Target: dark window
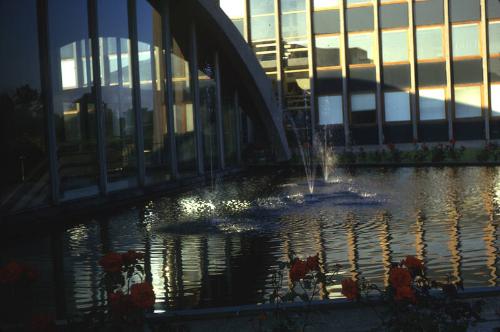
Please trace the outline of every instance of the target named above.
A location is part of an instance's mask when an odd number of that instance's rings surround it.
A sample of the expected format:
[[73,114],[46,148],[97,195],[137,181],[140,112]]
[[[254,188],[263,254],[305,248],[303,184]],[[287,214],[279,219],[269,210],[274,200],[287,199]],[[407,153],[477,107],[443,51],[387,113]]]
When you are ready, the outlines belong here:
[[314,33],[318,34],[323,33],[340,33],[340,21],[339,10],[328,10],[326,11],[314,12]]
[[408,27],[408,4],[393,4],[391,5],[385,5],[380,7],[380,16],[381,14],[380,20],[381,28]]
[[488,19],[489,18],[500,18],[500,1],[496,0],[487,0]]
[[347,8],[347,29],[349,32],[358,31],[373,30],[374,26],[374,21],[373,23],[374,16],[372,7],[364,7],[360,8]]
[[444,20],[444,15],[443,0],[428,0],[420,2],[415,2],[415,25],[423,25],[442,24]]
[[[0,1],[0,70],[1,74],[0,83],[0,152],[2,156],[2,170],[0,176],[0,211],[18,210],[41,205],[47,202],[49,189],[48,180],[47,148],[45,144],[44,130],[45,126],[43,104],[41,94],[37,23],[37,0],[22,0],[20,1]],[[9,196],[16,191],[16,195]]]
[[340,94],[342,91],[342,74],[341,70],[322,70],[317,72],[316,77],[316,83],[315,88],[317,94],[327,95],[332,94]]
[[490,58],[489,66],[490,80],[494,82],[500,82],[500,58]]
[[340,66],[340,36],[318,36],[315,38],[316,58],[316,66],[320,67],[325,66]]
[[410,86],[410,65],[395,65],[393,66],[384,66],[383,71],[383,75],[384,85],[385,89],[391,90],[392,89],[401,89],[406,88]]
[[450,11],[451,9],[450,18],[451,22],[472,21],[480,20],[480,7],[479,0],[450,0]]
[[440,62],[436,63],[418,63],[418,82],[419,86],[441,86],[446,85],[446,66],[444,62]]
[[479,60],[469,60],[453,61],[453,74],[455,84],[466,83],[480,83],[483,81],[482,68],[482,60],[478,59]]
[[351,68],[349,71],[349,87],[351,91],[360,91],[375,89],[376,83],[375,68]]

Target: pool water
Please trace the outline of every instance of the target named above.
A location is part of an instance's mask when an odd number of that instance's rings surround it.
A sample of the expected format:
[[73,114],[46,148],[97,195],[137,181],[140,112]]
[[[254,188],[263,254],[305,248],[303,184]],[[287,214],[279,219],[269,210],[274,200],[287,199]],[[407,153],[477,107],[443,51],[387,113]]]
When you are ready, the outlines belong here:
[[[303,258],[318,253],[326,266],[342,265],[341,274],[345,277],[365,277],[381,285],[387,282],[389,264],[411,254],[424,260],[429,276],[440,279],[462,280],[466,287],[497,286],[499,272],[500,168],[420,168],[337,170],[326,180],[316,178],[314,195],[309,195],[307,181],[298,173],[276,170],[262,174],[244,175],[232,180],[216,180],[213,185],[174,196],[167,196],[127,208],[96,216],[68,229],[49,232],[1,246],[1,263],[14,259],[31,265],[40,271],[40,278],[26,304],[31,307],[54,308],[70,313],[102,305],[106,298],[99,286],[102,271],[97,262],[104,252],[111,250],[120,252],[132,249],[146,253],[146,269],[150,271],[157,299],[157,308],[192,308],[261,303],[265,302],[271,288],[271,275],[281,261],[285,261],[291,251]],[[338,287],[333,287],[328,297],[340,297]]]

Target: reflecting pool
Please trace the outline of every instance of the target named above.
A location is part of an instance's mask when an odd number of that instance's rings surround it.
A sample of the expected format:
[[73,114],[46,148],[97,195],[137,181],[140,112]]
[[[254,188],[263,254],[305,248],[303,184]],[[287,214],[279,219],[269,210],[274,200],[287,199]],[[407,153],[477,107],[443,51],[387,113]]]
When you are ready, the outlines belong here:
[[[33,307],[57,308],[70,313],[104,304],[105,295],[99,288],[101,270],[97,262],[104,252],[111,250],[120,252],[133,249],[146,253],[146,271],[152,280],[157,297],[157,309],[190,308],[260,303],[265,302],[269,291],[272,271],[293,252],[302,257],[318,253],[326,266],[341,263],[343,276],[358,278],[363,276],[382,285],[387,282],[389,265],[409,254],[415,255],[425,261],[430,276],[441,279],[463,280],[466,287],[499,286],[500,168],[472,168],[416,168],[335,170],[326,181],[318,179],[311,197],[305,177],[279,170],[251,175],[242,175],[233,180],[215,181],[215,185],[174,196],[163,197],[127,208],[100,215],[62,231],[53,231],[1,246],[1,263],[14,259],[33,265],[40,271],[40,279],[30,300]],[[340,297],[338,287],[333,287],[328,297]]]

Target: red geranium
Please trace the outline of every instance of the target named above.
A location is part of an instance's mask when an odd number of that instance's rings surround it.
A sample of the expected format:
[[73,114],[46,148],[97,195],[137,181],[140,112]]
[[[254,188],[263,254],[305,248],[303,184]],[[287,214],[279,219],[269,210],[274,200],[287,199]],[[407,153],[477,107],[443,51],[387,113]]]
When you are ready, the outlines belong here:
[[395,298],[394,296],[395,301],[408,301],[412,303],[416,303],[416,298],[415,293],[412,288],[408,286],[404,286],[396,289],[396,293]]
[[360,293],[359,292],[359,288],[357,282],[351,279],[345,279],[341,281],[342,287],[341,293],[349,300],[354,300],[358,298]]
[[105,255],[105,256],[100,259],[99,263],[103,268],[105,272],[110,273],[116,273],[121,271],[123,264],[123,260],[122,255],[119,254],[114,252],[112,252]]
[[302,279],[307,275],[308,271],[307,263],[306,262],[299,259],[295,259],[290,269],[290,278],[292,282],[297,282]]
[[130,294],[132,303],[137,307],[143,309],[148,309],[152,308],[155,302],[155,294],[152,285],[149,283],[140,283],[132,285],[130,290]]
[[320,270],[319,261],[319,255],[317,254],[318,255],[308,257],[306,261],[306,264],[308,271],[318,271]]
[[141,260],[144,258],[144,254],[143,253],[139,253],[135,251],[131,250],[130,250],[127,252],[122,254],[123,265],[128,266],[136,264],[139,261],[137,260]]
[[403,268],[397,267],[391,269],[389,273],[389,279],[391,284],[394,288],[409,287],[412,281],[412,279],[411,275],[408,270]]
[[407,256],[402,262],[402,264],[406,266],[408,269],[416,271],[422,271],[424,267],[423,262],[419,259],[413,256]]
[[133,305],[131,300],[131,296],[123,294],[123,292],[119,291],[118,292],[112,293],[108,293],[108,299],[111,310],[114,314],[119,315],[125,315],[131,312],[133,308]]

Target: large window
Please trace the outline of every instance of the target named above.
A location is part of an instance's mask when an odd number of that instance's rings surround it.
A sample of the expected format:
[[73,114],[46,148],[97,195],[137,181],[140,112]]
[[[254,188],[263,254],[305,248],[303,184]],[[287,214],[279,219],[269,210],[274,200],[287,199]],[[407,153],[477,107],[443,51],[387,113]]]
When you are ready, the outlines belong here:
[[376,99],[374,93],[363,93],[359,94],[351,94],[351,120],[353,124],[372,124],[376,122]]
[[[97,154],[97,121],[94,92],[85,81],[84,73],[91,73],[92,52],[90,46],[88,30],[87,1],[83,0],[68,1],[62,0],[52,0],[48,1],[49,25],[50,56],[52,72],[53,109],[55,118],[59,174],[60,180],[60,192],[62,199],[71,199],[98,194],[99,172]],[[74,60],[72,65],[62,65],[63,61],[67,62],[72,56]]]
[[443,59],[444,55],[443,46],[443,34],[442,27],[434,27],[430,28],[421,28],[417,29],[416,35],[417,47],[417,59],[420,60]]
[[2,170],[0,174],[0,214],[4,211],[20,210],[45,204],[48,198],[49,186],[46,139],[44,133],[45,121],[41,91],[39,56],[37,32],[37,0],[21,0],[19,1],[0,1],[0,70],[1,74],[0,85],[0,152],[2,156]]
[[445,102],[445,88],[428,89],[422,88],[419,91],[419,107],[420,119],[421,121],[432,120],[441,120],[446,119]]
[[315,38],[316,56],[316,66],[320,67],[335,66],[340,66],[340,36],[336,35],[337,36],[318,36]]
[[319,125],[328,125],[343,124],[342,98],[342,96],[318,96],[319,121]]
[[481,104],[482,106],[481,97],[481,86],[468,86],[466,87],[455,87],[455,118],[459,119],[464,118],[472,118],[481,116]]
[[123,189],[137,184],[136,172],[135,113],[132,104],[132,90],[127,81],[130,64],[130,48],[128,34],[128,21],[127,4],[120,0],[98,0],[100,44],[101,81],[103,108],[105,114],[106,154],[109,190]]
[[397,62],[407,62],[409,58],[408,43],[408,34],[406,30],[402,31],[382,31],[382,43],[383,61],[384,63]]
[[142,122],[144,138],[145,174],[148,182],[164,181],[170,179],[170,158],[168,146],[168,130],[167,109],[165,97],[165,64],[163,53],[164,48],[163,44],[160,13],[153,8],[147,0],[137,0],[137,7],[138,41],[140,69],[139,77],[140,82]]
[[479,24],[468,24],[466,25],[454,25],[452,28],[452,44],[453,56],[455,57],[480,56],[480,49]]
[[373,64],[373,50],[374,46],[373,41],[373,33],[365,33],[361,34],[349,34],[348,39],[349,50],[348,53],[348,60],[349,64]]
[[409,92],[401,92],[387,92],[384,94],[385,106],[385,122],[411,121],[410,105]]

